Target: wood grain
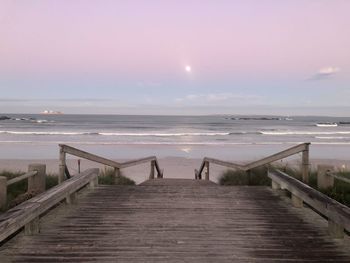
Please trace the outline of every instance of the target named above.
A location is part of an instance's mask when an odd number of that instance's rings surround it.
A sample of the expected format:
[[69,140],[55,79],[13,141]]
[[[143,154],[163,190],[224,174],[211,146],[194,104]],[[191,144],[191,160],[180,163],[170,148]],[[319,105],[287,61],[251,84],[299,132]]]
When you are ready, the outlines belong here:
[[174,262],[345,262],[350,262],[350,257],[336,242],[327,236],[322,224],[317,224],[316,220],[303,216],[305,208],[299,209],[294,208],[269,188],[265,187],[241,186],[219,186],[209,181],[170,179],[154,179],[137,186],[98,186],[96,190],[79,199],[77,206],[62,206],[52,211],[46,218],[42,218],[43,226],[39,235],[33,236],[21,236],[7,243],[1,248],[0,257],[3,261],[18,262]]

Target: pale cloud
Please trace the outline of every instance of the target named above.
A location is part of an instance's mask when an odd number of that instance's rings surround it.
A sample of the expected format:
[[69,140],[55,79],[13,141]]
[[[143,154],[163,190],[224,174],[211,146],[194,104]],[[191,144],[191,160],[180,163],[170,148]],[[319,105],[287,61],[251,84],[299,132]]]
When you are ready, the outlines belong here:
[[201,104],[208,105],[218,105],[235,103],[236,104],[254,103],[258,103],[262,101],[263,97],[254,95],[237,94],[231,93],[212,93],[208,94],[190,94],[184,97],[178,98],[174,100],[178,104],[184,104],[203,105]]
[[308,79],[311,80],[320,80],[332,77],[333,76],[339,72],[341,70],[337,67],[323,67],[325,68],[321,68],[315,75]]

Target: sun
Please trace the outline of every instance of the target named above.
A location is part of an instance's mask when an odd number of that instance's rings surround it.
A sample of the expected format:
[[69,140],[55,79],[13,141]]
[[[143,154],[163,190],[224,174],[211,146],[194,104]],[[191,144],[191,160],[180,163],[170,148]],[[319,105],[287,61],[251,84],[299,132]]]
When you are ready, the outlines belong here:
[[192,68],[191,70],[191,66],[187,65],[185,68],[186,72],[189,72],[187,73],[191,72]]

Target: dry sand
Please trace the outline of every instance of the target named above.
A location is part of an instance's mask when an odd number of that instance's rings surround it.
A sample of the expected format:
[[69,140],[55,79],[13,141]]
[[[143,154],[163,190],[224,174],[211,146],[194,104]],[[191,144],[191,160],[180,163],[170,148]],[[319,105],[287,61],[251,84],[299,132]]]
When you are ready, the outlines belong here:
[[[159,164],[162,170],[164,168],[164,177],[169,178],[186,178],[190,179],[194,178],[194,169],[199,169],[202,159],[197,159],[178,157],[159,158]],[[38,161],[38,160],[13,160],[0,159],[0,170],[21,171],[26,171],[29,164],[34,163],[39,163],[46,164],[47,169],[47,173],[57,174],[58,170],[58,160],[51,159]],[[150,171],[150,163],[123,169],[122,174],[132,179],[137,183],[141,183],[148,178]],[[319,159],[312,159],[311,162],[312,169],[316,169],[318,164],[324,164],[333,165],[339,169],[350,169],[350,160]],[[215,165],[211,165],[210,170],[210,179],[216,182],[218,178],[226,168]],[[82,171],[89,168],[98,168],[103,169],[106,167],[97,163],[86,160],[81,160],[81,169]],[[78,172],[78,164],[77,159],[67,159],[67,165],[71,173],[74,174]],[[280,162],[286,165],[298,165],[301,160],[294,159],[292,160]]]

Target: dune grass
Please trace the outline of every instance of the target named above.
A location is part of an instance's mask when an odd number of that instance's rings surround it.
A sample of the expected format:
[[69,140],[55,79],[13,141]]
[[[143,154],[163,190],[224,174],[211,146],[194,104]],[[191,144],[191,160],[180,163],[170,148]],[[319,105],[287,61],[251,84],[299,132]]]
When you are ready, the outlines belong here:
[[114,169],[105,167],[105,168],[100,170],[100,173],[98,178],[99,184],[106,185],[135,185],[135,182],[132,180],[126,177],[120,173],[119,176],[115,176],[115,174]]
[[250,174],[249,177],[245,171],[237,170],[228,170],[223,173],[220,177],[219,180],[219,184],[222,185],[270,185],[272,181],[268,178],[267,173],[267,168],[263,167],[257,167],[259,168],[252,169]]
[[[7,203],[11,206],[13,206],[12,203],[16,202],[15,199],[26,193],[28,188],[28,180],[22,180],[20,181],[15,183],[7,187]],[[10,171],[4,170],[0,172],[0,176],[6,177],[8,181],[9,180],[22,175],[26,173],[25,172],[19,171]],[[57,175],[53,174],[47,174],[46,179],[46,189],[49,189],[58,184],[58,179]]]

